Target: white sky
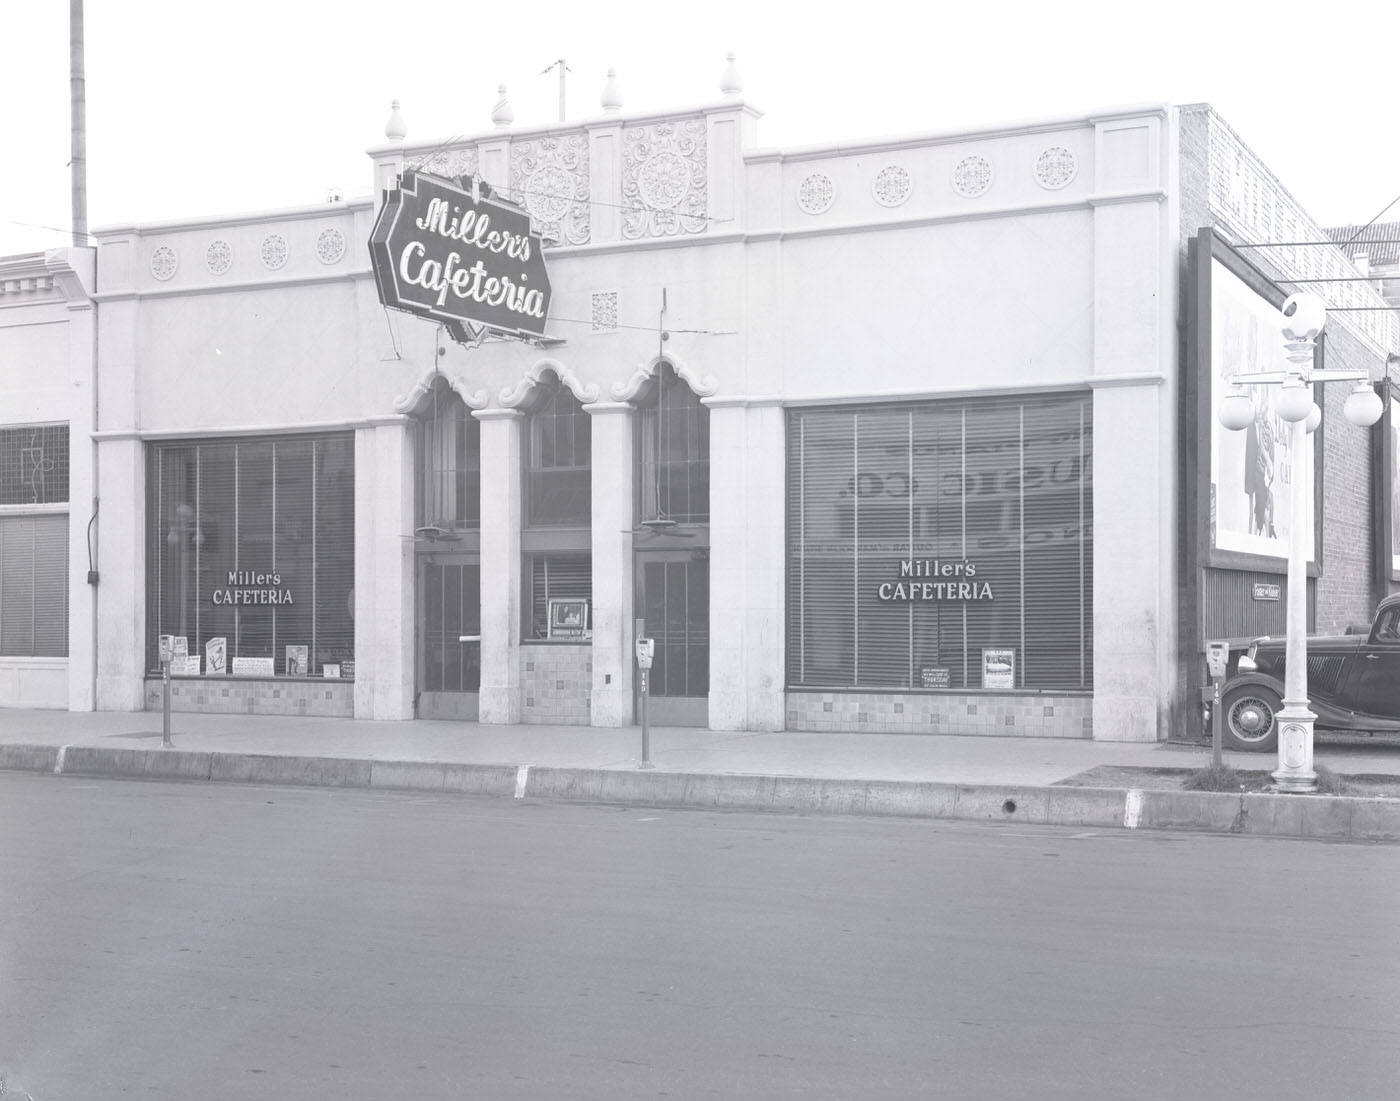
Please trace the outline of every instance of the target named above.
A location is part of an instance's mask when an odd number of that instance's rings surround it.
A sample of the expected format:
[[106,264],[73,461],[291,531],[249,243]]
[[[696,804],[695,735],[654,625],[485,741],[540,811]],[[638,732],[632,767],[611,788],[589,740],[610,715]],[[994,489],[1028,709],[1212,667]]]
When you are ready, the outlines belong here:
[[[320,203],[332,187],[352,198],[371,192],[367,147],[381,143],[391,99],[401,99],[411,141],[490,131],[497,84],[507,83],[518,127],[557,120],[558,74],[541,72],[560,56],[568,61],[568,116],[596,117],[607,68],[617,68],[625,112],[715,101],[726,52],[736,52],[748,102],[762,110],[759,144],[778,147],[925,131],[1149,102],[1211,102],[1322,224],[1368,221],[1400,194],[1400,5],[1393,0],[1138,2],[1134,0],[969,0],[860,4],[757,0],[691,3],[574,0],[394,0],[378,4],[297,0],[85,0],[89,220],[91,227]],[[0,96],[5,118],[0,156],[0,256],[66,244],[70,225],[68,7],[64,0],[12,0],[0,31]],[[1385,218],[1400,220],[1400,203]]]

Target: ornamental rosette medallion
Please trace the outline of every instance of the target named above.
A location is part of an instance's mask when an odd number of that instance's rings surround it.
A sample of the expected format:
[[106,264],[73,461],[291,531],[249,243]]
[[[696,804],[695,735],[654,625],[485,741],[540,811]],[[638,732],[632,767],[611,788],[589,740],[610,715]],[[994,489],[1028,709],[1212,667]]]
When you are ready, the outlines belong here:
[[974,198],[983,194],[990,188],[993,178],[993,170],[989,161],[979,155],[970,155],[959,161],[953,172],[952,185],[956,193],[967,198]]
[[835,196],[834,184],[830,177],[823,173],[815,172],[806,176],[801,182],[798,189],[797,200],[799,208],[808,215],[822,214],[832,206]]
[[629,129],[624,133],[623,204],[623,236],[629,239],[701,233],[706,227],[707,190],[706,122],[701,117]]
[[212,275],[223,275],[230,269],[232,261],[232,249],[228,242],[222,239],[217,239],[209,244],[206,250],[205,259],[205,267]]
[[879,172],[873,181],[872,188],[873,196],[880,205],[887,207],[896,207],[906,202],[912,192],[912,177],[906,169],[898,165],[890,165]]
[[321,231],[316,240],[315,248],[318,259],[324,264],[329,265],[337,263],[345,254],[347,242],[344,234],[339,228],[331,227]]
[[572,134],[516,143],[511,146],[511,193],[530,215],[533,226],[546,244],[579,245],[589,242],[591,230],[589,178],[589,154],[586,134]]
[[1076,176],[1078,167],[1075,155],[1069,150],[1060,146],[1053,146],[1044,150],[1037,159],[1035,166],[1035,175],[1038,183],[1044,188],[1054,190],[1067,186]]
[[178,265],[178,259],[175,250],[169,246],[163,245],[157,247],[152,253],[150,259],[150,270],[153,277],[160,281],[166,281],[173,277]]
[[289,254],[288,244],[284,236],[275,233],[265,236],[261,246],[261,258],[264,265],[268,270],[278,270],[286,264]]

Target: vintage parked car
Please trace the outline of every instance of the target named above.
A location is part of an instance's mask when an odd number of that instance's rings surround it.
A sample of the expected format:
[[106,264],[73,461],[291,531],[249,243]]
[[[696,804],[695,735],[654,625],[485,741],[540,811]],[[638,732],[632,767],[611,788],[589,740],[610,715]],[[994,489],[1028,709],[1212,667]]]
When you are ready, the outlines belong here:
[[[1318,729],[1378,732],[1400,732],[1400,596],[1392,596],[1381,602],[1368,632],[1338,636],[1315,637],[1307,640],[1308,696]],[[1268,751],[1277,747],[1278,717],[1284,693],[1286,640],[1264,637],[1254,640],[1239,662],[1239,673],[1224,684],[1222,742],[1231,749]]]

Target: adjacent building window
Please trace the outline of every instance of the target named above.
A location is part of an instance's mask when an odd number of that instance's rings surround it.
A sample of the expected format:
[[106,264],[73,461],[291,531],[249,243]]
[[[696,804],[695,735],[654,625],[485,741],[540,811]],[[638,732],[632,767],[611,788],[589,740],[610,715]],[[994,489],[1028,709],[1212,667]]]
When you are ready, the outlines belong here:
[[591,521],[591,419],[572,392],[559,380],[551,375],[540,384],[540,392],[527,417],[525,467],[526,525],[531,527],[588,526]]
[[0,515],[0,656],[41,657],[65,657],[68,653],[68,517],[67,513],[44,515]]
[[227,439],[150,444],[148,495],[148,669],[159,670],[158,635],[184,637],[190,658],[200,658],[202,674],[219,673],[217,655],[231,674],[240,658],[241,672],[256,675],[354,676],[354,437],[349,433],[323,436]]
[[641,465],[640,496],[640,517],[641,521],[669,520],[679,523],[709,523],[709,410],[668,364],[662,364],[648,400],[642,403],[639,432]]
[[788,440],[788,684],[796,688],[1088,691],[1092,686],[1092,541],[1091,406],[1087,396],[1022,398],[798,411],[790,414]]
[[447,531],[480,529],[480,425],[448,382],[439,376],[434,381],[418,434],[418,468],[421,475],[418,482],[417,525],[437,527]]
[[68,514],[45,506],[66,506],[69,494],[69,428],[65,425],[37,425],[0,429],[0,541],[0,656],[25,657],[66,657],[68,652]]

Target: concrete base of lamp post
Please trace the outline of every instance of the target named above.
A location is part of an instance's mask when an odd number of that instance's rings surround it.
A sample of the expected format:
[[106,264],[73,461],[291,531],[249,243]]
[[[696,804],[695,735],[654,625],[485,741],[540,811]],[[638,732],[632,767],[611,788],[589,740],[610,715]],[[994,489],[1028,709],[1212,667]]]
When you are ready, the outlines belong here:
[[1314,726],[1316,715],[1308,709],[1306,700],[1284,700],[1284,706],[1277,716],[1280,729],[1278,739],[1279,768],[1271,774],[1280,793],[1308,793],[1316,791],[1317,776],[1313,767]]

